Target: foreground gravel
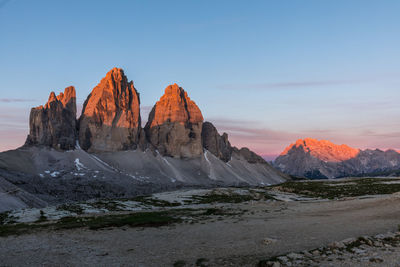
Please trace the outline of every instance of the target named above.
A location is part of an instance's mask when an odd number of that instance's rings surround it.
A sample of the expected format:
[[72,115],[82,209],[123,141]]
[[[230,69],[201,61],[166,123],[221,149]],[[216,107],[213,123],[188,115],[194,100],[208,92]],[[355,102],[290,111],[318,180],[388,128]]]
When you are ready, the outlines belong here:
[[[357,198],[329,201],[257,201],[238,204],[226,204],[224,208],[230,208],[245,212],[239,217],[215,216],[206,221],[178,224],[156,228],[114,228],[95,231],[84,229],[44,232],[0,238],[0,265],[9,266],[171,266],[251,266],[257,266],[260,261],[267,266],[277,266],[281,265],[294,266],[396,266],[396,261],[400,256],[400,250],[397,246],[398,238],[397,228],[400,221],[400,194],[395,194],[370,198]],[[389,231],[395,234],[392,240],[385,241],[385,236],[374,236]],[[361,244],[357,238],[362,236],[367,236]],[[284,255],[279,259],[270,257]]]

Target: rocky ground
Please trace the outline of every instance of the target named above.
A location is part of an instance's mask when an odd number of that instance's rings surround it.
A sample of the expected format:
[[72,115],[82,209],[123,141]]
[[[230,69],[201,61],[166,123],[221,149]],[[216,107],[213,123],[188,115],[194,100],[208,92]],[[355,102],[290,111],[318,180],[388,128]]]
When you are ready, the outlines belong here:
[[[300,194],[296,190],[303,190],[302,185],[285,184],[278,187],[250,188],[232,188],[185,190],[155,194],[141,199],[107,200],[77,203],[41,210],[35,209],[17,211],[0,215],[0,253],[1,265],[10,266],[218,266],[397,266],[400,255],[400,234],[397,230],[400,219],[400,194],[389,191],[387,186],[396,185],[398,179],[373,181],[386,186],[379,187],[383,194],[368,195],[364,192],[371,186],[363,186],[363,182],[371,185],[371,181],[362,179],[335,181],[319,182],[307,192]],[[332,188],[326,198],[319,192],[324,185]]]
[[285,266],[399,266],[400,262],[399,258],[400,254],[400,232],[389,232],[385,234],[378,234],[374,236],[364,236],[357,238],[348,238],[338,242],[333,242],[327,246],[311,250],[277,256],[269,259],[260,261],[258,266],[274,267]]

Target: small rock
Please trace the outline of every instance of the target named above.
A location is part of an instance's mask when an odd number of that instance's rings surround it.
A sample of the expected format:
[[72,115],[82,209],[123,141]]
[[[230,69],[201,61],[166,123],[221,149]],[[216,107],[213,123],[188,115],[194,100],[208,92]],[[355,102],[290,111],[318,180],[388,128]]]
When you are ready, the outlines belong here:
[[304,257],[300,254],[295,253],[291,253],[287,255],[287,257],[293,260],[300,259],[301,259]]
[[312,257],[313,256],[310,252],[306,251],[303,251],[303,255],[307,257]]
[[343,245],[348,245],[358,240],[355,238],[348,238],[341,241],[341,243],[345,244]]
[[282,265],[277,261],[267,261],[269,262],[264,262],[259,266],[272,267],[279,267]]
[[370,258],[369,261],[371,262],[378,263],[382,263],[384,260],[380,257],[372,257],[374,258]]
[[277,258],[280,262],[285,264],[289,262],[288,258],[285,256],[281,256]]
[[340,249],[345,247],[344,243],[342,242],[331,242],[333,243],[329,244],[329,247],[332,248],[338,248]]
[[357,254],[362,254],[366,253],[366,251],[358,248],[353,248],[352,251]]
[[270,238],[266,238],[263,240],[263,244],[268,245],[272,243],[274,243],[278,240]]
[[320,251],[318,250],[314,250],[313,252],[312,250],[312,255],[315,256],[319,256],[320,255]]

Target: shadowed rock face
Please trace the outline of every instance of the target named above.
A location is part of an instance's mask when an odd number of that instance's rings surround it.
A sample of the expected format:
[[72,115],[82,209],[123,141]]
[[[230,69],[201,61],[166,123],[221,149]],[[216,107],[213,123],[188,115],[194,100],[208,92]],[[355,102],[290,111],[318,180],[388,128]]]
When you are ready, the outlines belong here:
[[165,93],[155,105],[149,115],[149,119],[145,127],[146,135],[148,140],[161,154],[165,156],[189,158],[202,155],[203,151],[201,136],[203,117],[200,110],[195,103],[190,99],[185,91],[176,84],[167,86]]
[[233,149],[233,153],[236,157],[245,159],[248,162],[253,164],[257,163],[268,164],[263,158],[247,148],[248,147],[244,147],[239,149],[235,147]]
[[56,96],[54,92],[51,92],[47,103],[43,106],[32,108],[30,115],[30,132],[26,141],[26,145],[41,145],[63,150],[73,149],[75,146],[77,133],[76,126],[76,95],[75,88],[71,86],[66,88],[64,92]]
[[202,142],[205,149],[209,151],[217,157],[226,162],[227,162],[231,159],[233,148],[228,140],[228,136],[225,132],[220,136],[217,130],[212,123],[208,122],[204,122],[202,129]]
[[132,81],[128,82],[127,78],[122,69],[114,68],[106,74],[99,84],[95,87],[85,102],[83,108],[79,126],[79,142],[82,148],[90,152],[97,152],[114,151],[130,149],[134,149],[138,146],[141,129],[140,106],[139,94],[135,89]]

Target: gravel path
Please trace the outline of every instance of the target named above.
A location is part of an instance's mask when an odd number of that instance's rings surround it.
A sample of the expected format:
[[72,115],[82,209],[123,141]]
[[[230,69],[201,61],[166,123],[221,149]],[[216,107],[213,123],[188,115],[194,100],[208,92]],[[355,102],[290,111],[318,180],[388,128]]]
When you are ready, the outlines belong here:
[[[216,217],[205,222],[179,224],[157,228],[129,228],[107,229],[95,231],[82,229],[53,232],[40,232],[33,234],[0,238],[0,265],[11,266],[171,266],[175,263],[186,263],[189,267],[200,263],[216,266],[254,266],[262,259],[293,252],[310,251],[350,237],[369,236],[391,231],[395,232],[400,221],[400,194],[394,194],[380,197],[331,201],[275,202],[252,202],[240,204],[230,204],[226,206],[247,211],[240,218]],[[376,256],[383,259],[382,266],[396,266],[393,260],[384,264],[386,258],[391,257],[395,259],[400,257],[400,250],[395,247]],[[342,266],[354,266],[352,262],[339,261]],[[334,263],[326,261],[326,266]]]

